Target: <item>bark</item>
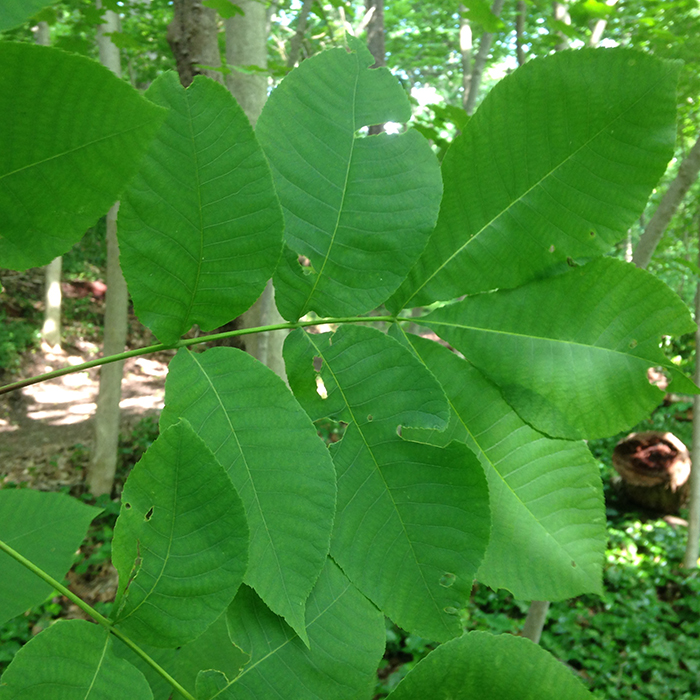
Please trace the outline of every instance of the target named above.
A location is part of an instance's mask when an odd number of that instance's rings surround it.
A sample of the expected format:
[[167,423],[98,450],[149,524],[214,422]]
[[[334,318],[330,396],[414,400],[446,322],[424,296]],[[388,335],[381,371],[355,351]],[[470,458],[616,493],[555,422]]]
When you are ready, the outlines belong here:
[[[264,4],[253,0],[241,0],[238,4],[245,14],[235,16],[225,20],[226,38],[226,61],[231,71],[226,77],[226,85],[246,114],[253,127],[261,112],[267,97],[268,77],[264,71],[267,67],[267,18]],[[260,72],[244,73],[235,69],[236,66],[261,68]]]
[[516,56],[519,67],[525,64],[525,53],[523,47],[523,40],[524,26],[527,10],[525,0],[518,0],[517,6],[516,25]]
[[62,257],[59,256],[45,267],[45,313],[41,332],[42,344],[45,350],[50,350],[54,352],[60,352],[61,338],[61,314],[62,298],[61,283]]
[[[567,2],[552,2],[553,10],[553,15],[555,20],[563,22],[569,26],[571,23],[571,19],[568,11]],[[559,31],[557,33],[560,39],[555,48],[556,51],[560,51],[569,48],[569,39],[563,32]]]
[[[268,25],[265,7],[262,3],[249,0],[243,0],[238,3],[245,13],[226,20],[226,60],[229,67],[253,65],[263,69],[267,67],[267,43]],[[254,127],[267,98],[268,79],[265,72],[246,74],[234,70],[226,77],[226,84]],[[245,342],[247,351],[286,380],[286,375],[282,353],[285,334],[278,331],[273,333],[262,333],[246,336]],[[259,300],[243,316],[243,325],[248,328],[284,322],[274,303],[274,290],[270,280]]]
[[[45,267],[45,308],[44,319],[41,332],[42,348],[46,351],[60,352],[61,334],[61,307],[62,303],[61,282],[62,259],[60,255]],[[50,45],[50,28],[47,22],[43,21],[38,23],[35,32],[35,40],[37,44],[45,46]]]
[[634,251],[633,261],[639,268],[646,268],[670,221],[684,197],[697,178],[700,171],[700,137],[688,153],[681,164],[676,176],[669,186],[643,233]]
[[[607,24],[607,19],[599,19],[594,24],[591,35],[589,39],[589,47],[597,47],[602,37]],[[606,5],[612,7],[617,4],[617,0],[606,0]]]
[[[367,27],[367,46],[375,60],[371,68],[386,67],[385,42],[384,13],[384,0],[365,0],[365,4],[367,12],[370,17]],[[369,135],[375,135],[384,132],[384,124],[369,125]]]
[[[465,110],[469,115],[473,114],[480,85],[494,35],[493,33],[483,33],[477,54],[474,61],[471,77],[469,93],[465,103]],[[505,0],[494,0],[491,10],[494,15],[498,16],[502,9]]]
[[[700,395],[695,395],[693,399],[693,425],[691,455],[691,470],[689,479],[688,514],[688,529],[686,549],[684,554],[683,567],[688,569],[697,567],[700,548]],[[700,281],[696,289],[695,304],[695,318],[700,320]],[[696,353],[696,362],[694,380],[696,384],[700,384],[700,359]],[[696,331],[696,348],[700,348],[700,325]],[[698,260],[700,264],[700,250]]]
[[[123,373],[123,361],[102,366],[100,373],[100,382],[95,419],[95,444],[86,479],[90,492],[95,496],[111,493],[116,468],[120,413],[121,385]],[[126,285],[119,263],[119,252],[116,234],[116,220],[119,203],[115,203],[107,215],[107,265],[106,280],[107,286],[105,306],[103,354],[106,356],[123,352],[126,344],[127,326],[128,296]],[[119,50],[104,33],[119,31],[119,19],[115,12],[107,11],[105,15],[106,23],[99,28],[97,40],[101,62],[121,78],[121,68]]]
[[532,601],[530,605],[523,629],[522,636],[529,639],[537,644],[539,643],[549,607],[551,602],[545,601]]
[[217,14],[215,10],[202,5],[202,0],[174,0],[174,18],[168,26],[167,39],[176,61],[177,69],[182,86],[188,87],[196,75],[204,75],[223,84],[223,75],[221,70],[200,67],[207,66],[217,67],[221,65],[221,57],[217,40],[218,28]]
[[463,107],[466,111],[470,91],[472,76],[472,60],[473,40],[471,27],[466,17],[466,7],[460,4],[460,47],[462,70],[462,85],[463,89],[462,100]]
[[311,10],[314,0],[305,0],[299,12],[297,22],[297,28],[289,44],[289,52],[287,60],[287,67],[292,68],[297,64],[301,46],[306,29],[309,14]]

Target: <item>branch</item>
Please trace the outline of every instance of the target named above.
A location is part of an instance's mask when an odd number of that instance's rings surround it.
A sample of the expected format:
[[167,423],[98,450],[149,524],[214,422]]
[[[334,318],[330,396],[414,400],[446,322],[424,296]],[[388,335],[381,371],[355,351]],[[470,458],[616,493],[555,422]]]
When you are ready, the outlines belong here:
[[392,323],[397,322],[399,318],[392,316],[359,316],[355,317],[323,318],[304,321],[290,322],[250,328],[238,329],[231,331],[181,340],[173,344],[158,344],[132,350],[121,353],[100,358],[25,379],[0,387],[0,395],[7,393],[38,383],[69,374],[84,371],[91,368],[121,361],[129,358],[167,350],[171,350],[217,340],[238,336],[280,330],[288,330],[325,324],[350,324],[382,321]]
[[681,164],[675,178],[670,184],[634,250],[633,261],[638,267],[643,268],[647,267],[655,250],[667,227],[683,198],[697,178],[700,171],[700,137],[693,146]]

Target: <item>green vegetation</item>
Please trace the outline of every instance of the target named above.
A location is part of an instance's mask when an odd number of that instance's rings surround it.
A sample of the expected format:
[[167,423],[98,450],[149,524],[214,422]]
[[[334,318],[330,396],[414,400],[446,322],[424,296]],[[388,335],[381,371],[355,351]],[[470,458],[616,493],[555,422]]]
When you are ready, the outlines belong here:
[[[586,700],[591,686],[606,693],[695,692],[688,677],[698,663],[679,646],[697,636],[694,618],[696,576],[679,573],[668,529],[624,517],[620,506],[605,503],[599,465],[588,447],[646,420],[664,395],[646,379],[649,366],[662,367],[675,394],[697,391],[661,338],[689,335],[695,327],[684,301],[657,277],[609,256],[640,215],[674,151],[678,64],[626,49],[569,51],[530,61],[496,85],[439,160],[418,129],[369,136],[365,128],[384,122],[410,123],[410,100],[388,69],[370,70],[374,58],[361,41],[349,36],[346,44],[307,59],[274,89],[254,130],[223,85],[198,76],[186,91],[171,72],[158,75],[144,95],[87,58],[25,43],[0,42],[0,138],[12,143],[12,159],[0,162],[0,207],[13,194],[0,241],[0,262],[19,269],[40,265],[67,251],[115,199],[121,200],[118,229],[123,269],[138,317],[161,342],[146,351],[172,350],[157,438],[150,423],[123,445],[119,503],[22,489],[0,489],[0,621],[9,621],[58,592],[97,624],[61,619],[24,644],[2,674],[0,699],[73,700],[93,693],[106,700],[289,698],[344,700],[370,697],[374,688],[393,700],[494,697],[504,700]],[[283,323],[231,331],[226,336],[285,330],[286,383],[254,357],[231,347],[197,348],[211,337],[187,337],[195,325],[206,334],[248,309],[272,279]],[[119,577],[113,602],[89,604],[61,583],[68,568],[86,579],[106,567],[109,556]],[[557,600],[541,647],[515,635],[528,600]],[[416,335],[415,326],[430,330],[442,343]]]

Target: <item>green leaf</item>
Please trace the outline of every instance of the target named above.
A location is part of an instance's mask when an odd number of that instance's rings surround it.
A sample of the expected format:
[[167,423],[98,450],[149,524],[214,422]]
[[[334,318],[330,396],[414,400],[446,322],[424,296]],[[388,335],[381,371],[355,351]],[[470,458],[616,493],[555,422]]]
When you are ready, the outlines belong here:
[[4,0],[0,6],[0,32],[19,26],[31,18],[40,10],[56,2],[56,0]]
[[174,666],[173,674],[182,685],[194,695],[196,686],[196,681],[199,671],[216,670],[224,674],[226,678],[234,679],[238,676],[241,670],[250,659],[249,655],[234,645],[230,638],[226,621],[226,612],[206,630],[202,635],[179,650]]
[[203,0],[203,5],[207,7],[215,9],[222,18],[227,19],[239,15],[243,16],[245,13],[241,7],[230,0]]
[[490,4],[484,0],[464,0],[463,4],[466,9],[466,16],[471,22],[475,22],[481,25],[485,32],[493,33],[504,29],[503,21],[491,12]]
[[[275,277],[278,305],[283,316],[294,321],[311,309],[322,315],[362,314],[377,307],[398,287],[424,248],[436,220],[442,188],[437,161],[425,139],[415,131],[362,138],[356,133],[361,127],[391,121],[406,122],[410,117],[410,106],[404,90],[386,68],[368,69],[374,60],[366,48],[355,40],[350,53],[343,49],[333,49],[306,60],[286,77],[270,96],[257,123],[256,134],[270,162],[285,218],[285,240],[290,249]],[[311,261],[305,268],[296,260],[299,254]]]
[[321,374],[331,406],[342,396],[343,408],[338,417],[349,424],[342,440],[331,448],[338,479],[338,505],[330,553],[355,585],[402,628],[441,642],[460,633],[458,610],[464,605],[488,540],[489,528],[488,491],[482,468],[467,447],[456,443],[444,449],[402,440],[396,433],[400,425],[444,428],[446,415],[444,393],[430,373],[402,345],[378,331],[364,327],[342,327],[334,334],[308,335],[299,330],[288,337],[284,348],[290,382],[297,372],[304,372],[302,352],[293,346],[306,344],[306,366],[317,356],[322,361]]
[[245,581],[254,588],[272,610],[281,615],[305,641],[304,604],[324,564],[328,552],[335,505],[335,477],[331,461],[312,424],[280,378],[248,354],[232,348],[213,348],[199,355],[181,349],[171,363],[166,386],[165,407],[161,415],[161,428],[167,427],[182,417],[188,420],[223,465],[242,498],[251,532],[250,561]]
[[205,680],[200,673],[198,689],[206,683],[214,688],[213,680],[227,689],[218,696],[222,700],[241,698],[249,700],[265,700],[272,697],[312,700],[357,700],[369,698],[376,682],[376,669],[384,651],[385,639],[384,617],[348,580],[339,568],[329,558],[307,603],[306,620],[310,648],[306,647],[287,625],[270,611],[250,588],[242,587],[228,611],[228,623],[231,636],[236,644],[250,653],[252,659],[232,684],[224,684],[221,677]]
[[100,216],[106,212],[138,169],[139,161],[165,116],[165,111],[149,102],[110,71],[91,60],[54,49],[35,45],[4,42],[0,44],[0,267],[18,269],[45,264],[68,250]]
[[591,700],[591,695],[580,680],[558,660],[527,639],[505,634],[496,636],[483,632],[472,632],[440,646],[417,664],[389,696],[390,700],[472,700],[477,697],[493,700]]
[[[0,490],[0,539],[60,582],[73,563],[75,552],[85,537],[89,523],[102,511],[62,494],[38,492],[26,489],[14,490]],[[43,602],[51,592],[51,586],[3,552],[0,553],[0,624]]]
[[529,427],[503,399],[498,389],[474,367],[440,344],[411,335],[409,339],[421,359],[442,384],[451,407],[451,423],[445,432],[410,430],[403,431],[406,438],[443,446],[454,439],[462,441],[479,457],[487,475],[491,506],[491,538],[476,578],[494,589],[506,588],[521,600],[563,600],[583,593],[602,593],[602,564],[606,540],[604,502],[598,467],[584,443],[550,439]]
[[122,267],[139,317],[163,343],[174,343],[196,322],[205,332],[217,328],[248,309],[262,292],[274,270],[280,253],[283,223],[269,168],[245,115],[224,86],[198,75],[186,91],[180,84],[176,73],[170,72],[158,77],[146,95],[157,104],[168,108],[168,116],[146,156],[138,175],[121,200],[118,227]]
[[153,700],[153,696],[144,675],[130,664],[113,653],[110,635],[106,629],[82,620],[59,620],[23,646],[3,675],[0,690],[0,700],[125,700]]
[[662,335],[681,335],[695,330],[687,307],[667,286],[648,273],[624,262],[603,258],[558,276],[534,282],[516,289],[478,295],[437,310],[420,320],[463,354],[474,365],[499,386],[506,400],[536,429],[551,436],[571,439],[607,437],[637,424],[662,400],[664,394],[647,380],[649,366],[663,366],[673,378],[674,390],[693,394],[698,390],[665,357],[658,346]]
[[118,608],[115,623],[120,630],[138,640],[157,647],[177,647],[197,637],[219,617],[233,598],[243,578],[247,562],[248,532],[242,503],[224,470],[186,421],[181,421],[163,432],[133,469],[124,487],[120,515],[116,525],[113,546],[113,562],[119,573]]
[[[114,653],[119,657],[124,659],[137,668],[145,677],[151,689],[154,700],[170,700],[174,688],[168,681],[140,656],[118,638],[113,637]],[[139,648],[144,652],[163,669],[170,671],[174,663],[174,659],[178,653],[175,649],[159,648],[140,643]]]
[[675,84],[680,65],[625,49],[585,50],[559,52],[550,57],[530,61],[497,84],[447,153],[442,167],[445,189],[439,220],[425,252],[391,302],[393,309],[427,304],[477,292],[522,285],[568,259],[602,255],[621,238],[643,210],[648,197],[672,157],[675,140]]

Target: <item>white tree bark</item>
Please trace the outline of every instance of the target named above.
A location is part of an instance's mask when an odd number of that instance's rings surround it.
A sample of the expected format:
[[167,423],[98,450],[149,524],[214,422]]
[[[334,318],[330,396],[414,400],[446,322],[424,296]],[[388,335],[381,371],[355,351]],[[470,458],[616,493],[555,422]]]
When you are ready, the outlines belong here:
[[677,208],[692,185],[697,179],[700,172],[700,137],[688,153],[681,164],[677,174],[665,193],[636,246],[633,257],[633,262],[642,269],[647,267],[656,248]]
[[[123,375],[123,361],[102,366],[100,373],[100,382],[95,419],[95,443],[86,479],[89,490],[95,496],[109,493],[112,488],[116,467],[120,417],[121,384]],[[115,203],[107,215],[107,264],[103,354],[106,356],[123,352],[126,344],[127,328],[128,296],[126,284],[119,263],[119,252],[116,234],[116,222],[119,203]],[[120,51],[104,33],[119,31],[119,19],[117,14],[108,10],[105,14],[106,23],[99,28],[97,40],[101,62],[121,78]],[[101,3],[97,0],[99,8]]]
[[532,601],[529,608],[522,632],[522,636],[527,638],[537,644],[539,643],[549,607],[551,602],[545,601]]
[[[61,281],[62,257],[59,256],[45,267],[45,306],[44,319],[41,332],[42,348],[45,352],[61,352],[61,314],[62,296],[60,283]],[[50,28],[47,22],[42,21],[35,27],[35,40],[37,44],[45,46],[50,45]]]
[[[700,395],[695,395],[693,399],[693,424],[691,454],[691,470],[689,480],[689,505],[688,527],[686,548],[683,561],[683,567],[689,569],[697,567],[700,550]],[[700,325],[696,333],[696,363],[694,377],[694,382],[700,386],[700,354],[698,350],[700,346]],[[696,289],[695,304],[695,317],[696,321],[700,320],[700,281]],[[700,253],[697,261],[700,263]]]
[[[265,72],[243,73],[235,70],[235,66],[255,66],[264,70],[267,66],[267,42],[268,26],[265,5],[254,0],[241,0],[238,4],[245,13],[225,20],[226,38],[226,62],[232,72],[226,76],[226,85],[254,127],[267,99],[268,78]],[[250,335],[245,337],[247,351],[286,380],[286,375],[282,353],[285,334],[280,331]],[[244,326],[248,328],[284,322],[277,309],[274,300],[274,290],[270,280],[259,300],[243,316]]]

